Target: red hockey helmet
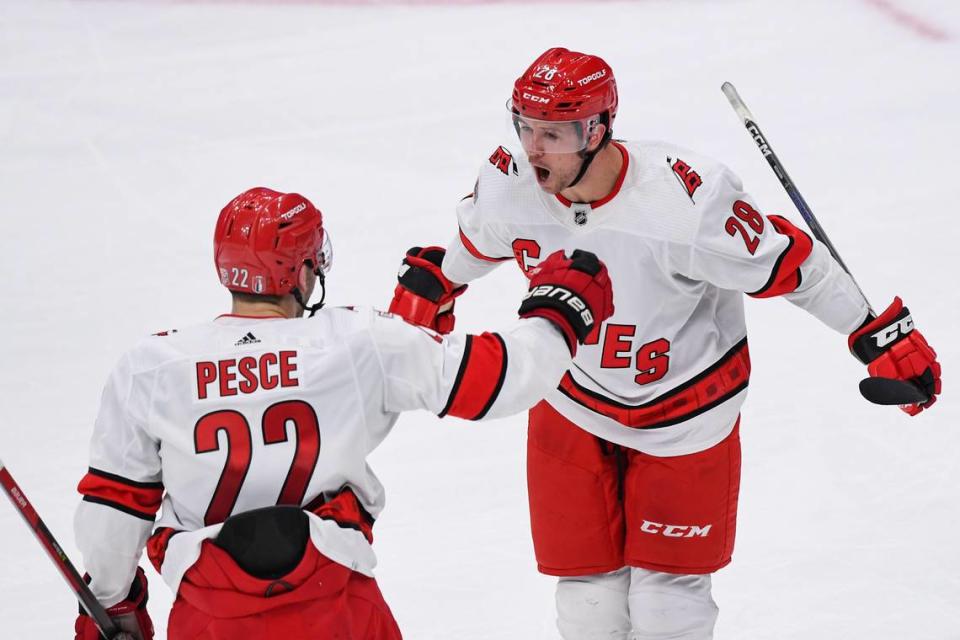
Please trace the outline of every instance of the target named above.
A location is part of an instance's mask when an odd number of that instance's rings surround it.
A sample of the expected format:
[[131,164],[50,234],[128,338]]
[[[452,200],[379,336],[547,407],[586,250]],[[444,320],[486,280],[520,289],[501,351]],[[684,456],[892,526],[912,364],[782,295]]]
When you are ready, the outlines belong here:
[[261,187],[246,191],[235,198],[222,209],[215,229],[214,244],[215,263],[221,283],[232,291],[264,295],[287,295],[296,289],[299,269],[305,264],[319,275],[327,272],[332,264],[332,252],[328,235],[323,228],[321,212],[306,198],[296,193],[287,194]]
[[618,104],[618,95],[612,68],[600,57],[573,51],[563,48],[551,48],[539,56],[515,82],[512,94],[511,109],[519,115],[545,121],[566,121],[579,120],[606,113],[609,119],[608,128],[616,116]]

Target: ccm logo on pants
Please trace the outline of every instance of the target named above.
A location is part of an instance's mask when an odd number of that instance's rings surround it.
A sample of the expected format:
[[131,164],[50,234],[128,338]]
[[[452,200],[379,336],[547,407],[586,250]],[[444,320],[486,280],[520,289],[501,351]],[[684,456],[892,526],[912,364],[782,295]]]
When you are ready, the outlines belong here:
[[711,524],[701,527],[697,526],[669,525],[644,520],[639,530],[645,533],[677,538],[688,538],[696,536],[701,537],[707,537],[712,526]]

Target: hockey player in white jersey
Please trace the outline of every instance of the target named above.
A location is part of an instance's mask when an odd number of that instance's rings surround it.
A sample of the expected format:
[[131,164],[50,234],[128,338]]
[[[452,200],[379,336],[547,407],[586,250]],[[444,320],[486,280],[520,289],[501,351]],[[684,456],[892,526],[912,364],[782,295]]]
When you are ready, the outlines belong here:
[[[763,216],[736,176],[720,163],[666,143],[614,141],[611,134],[619,103],[612,69],[601,58],[555,47],[542,54],[516,82],[507,107],[520,147],[498,147],[482,167],[474,192],[457,207],[459,230],[441,266],[451,292],[511,260],[528,276],[552,252],[577,246],[601,255],[618,290],[616,314],[591,333],[559,385],[529,413],[528,478],[533,541],[540,572],[559,577],[556,595],[559,630],[566,640],[643,638],[700,640],[711,637],[718,611],[711,595],[711,574],[730,562],[734,543],[740,471],[739,414],[751,375],[742,293],[761,298],[782,296],[849,338],[849,346],[875,376],[912,381],[923,387],[930,400],[902,408],[912,415],[930,406],[940,390],[940,365],[898,298],[877,318],[869,316],[865,299],[824,246],[782,216]],[[394,301],[393,309],[402,314],[412,304]]]
[[[470,419],[492,418],[526,410],[556,386],[579,342],[614,309],[607,269],[589,252],[557,253],[535,275],[516,324],[501,333],[442,336],[372,309],[307,307],[316,282],[322,284],[333,259],[320,212],[303,196],[256,188],[239,195],[222,210],[215,232],[215,260],[221,283],[232,292],[233,311],[209,323],[148,337],[123,356],[106,383],[91,445],[89,471],[78,486],[83,497],[75,516],[75,532],[93,592],[124,629],[137,638],[153,638],[152,624],[146,610],[147,583],[139,562],[143,549],[176,596],[167,631],[170,639],[307,638],[318,640],[394,640],[401,634],[373,579],[372,525],[384,505],[383,487],[364,460],[389,432],[400,412],[418,409]],[[419,250],[405,266],[398,287],[425,299],[440,285],[439,266],[444,249]],[[76,639],[93,640],[100,637],[91,619],[83,614],[76,620]]]

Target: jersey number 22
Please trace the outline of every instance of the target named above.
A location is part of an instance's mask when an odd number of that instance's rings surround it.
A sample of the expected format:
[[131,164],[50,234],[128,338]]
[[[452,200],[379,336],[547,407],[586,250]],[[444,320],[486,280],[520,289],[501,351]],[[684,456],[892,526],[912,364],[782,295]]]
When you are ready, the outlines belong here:
[[[227,446],[226,461],[211,502],[205,514],[204,522],[207,526],[222,522],[231,514],[250,465],[252,454],[252,436],[250,427],[244,415],[234,410],[219,410],[205,415],[196,423],[194,437],[196,454],[201,454],[220,450],[218,434],[221,430],[225,433]],[[320,447],[320,433],[316,413],[308,403],[298,400],[288,400],[271,405],[263,414],[261,431],[264,445],[287,442],[286,424],[292,422],[296,435],[296,447],[294,456],[276,504],[301,505],[318,458]]]

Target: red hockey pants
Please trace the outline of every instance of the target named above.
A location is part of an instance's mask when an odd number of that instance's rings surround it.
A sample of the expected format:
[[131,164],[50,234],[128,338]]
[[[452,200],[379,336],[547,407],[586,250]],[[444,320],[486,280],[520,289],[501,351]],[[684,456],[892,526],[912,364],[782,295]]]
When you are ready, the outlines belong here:
[[603,573],[629,566],[682,575],[711,573],[730,563],[734,545],[740,477],[739,420],[725,440],[701,452],[670,457],[658,457],[607,443],[572,423],[543,400],[530,411],[527,466],[532,534],[539,571],[548,575],[573,576]]
[[242,570],[226,552],[210,542],[205,542],[199,559],[185,574],[169,617],[168,640],[271,640],[281,638],[311,640],[401,640],[400,630],[374,579],[364,576],[328,559],[308,543],[301,563],[281,579],[269,580],[254,578]]

